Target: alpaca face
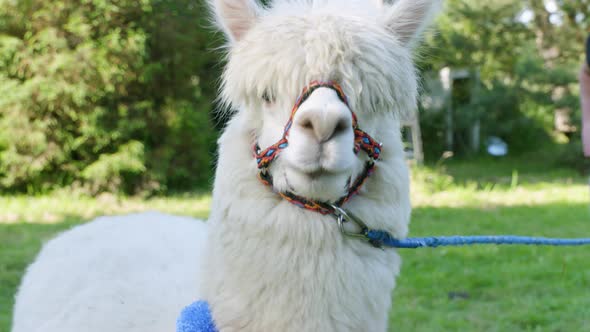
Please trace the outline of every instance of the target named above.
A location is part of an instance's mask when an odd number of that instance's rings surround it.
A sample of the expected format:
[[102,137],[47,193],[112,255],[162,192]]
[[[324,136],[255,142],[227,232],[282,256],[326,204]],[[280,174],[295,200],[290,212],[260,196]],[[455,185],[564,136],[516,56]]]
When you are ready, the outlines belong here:
[[[293,116],[288,135],[288,147],[282,151],[280,156],[272,166],[270,170],[274,180],[275,189],[283,192],[289,191],[304,197],[328,201],[334,201],[343,196],[348,188],[353,175],[359,167],[360,160],[353,152],[354,140],[353,125],[353,116],[348,106],[338,95],[335,90],[327,87],[322,87],[313,91],[309,96],[297,109]],[[273,129],[261,131],[260,142],[274,138],[265,133],[275,133]],[[270,117],[264,123],[274,123]]]
[[288,147],[270,168],[276,190],[289,191],[313,199],[332,201],[344,195],[349,184],[362,171],[365,155],[354,155],[351,110],[357,114],[360,127],[379,140],[376,130],[384,130],[373,115],[387,113],[397,115],[412,112],[415,108],[417,90],[416,77],[411,56],[412,41],[430,12],[434,0],[400,0],[393,6],[387,6],[378,1],[358,0],[276,1],[268,8],[262,8],[252,0],[211,0],[218,23],[229,37],[228,61],[223,77],[222,100],[249,119],[255,141],[263,148],[273,144],[281,138],[293,105],[301,90],[312,81],[335,81],[341,85],[349,100],[350,109],[329,89],[317,89],[296,113]]

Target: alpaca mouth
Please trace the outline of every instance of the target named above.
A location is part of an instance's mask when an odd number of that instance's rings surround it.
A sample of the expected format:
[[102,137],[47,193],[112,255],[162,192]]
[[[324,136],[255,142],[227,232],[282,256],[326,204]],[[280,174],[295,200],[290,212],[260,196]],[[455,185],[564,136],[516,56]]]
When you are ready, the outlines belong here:
[[290,171],[283,172],[286,191],[308,199],[329,202],[336,201],[345,194],[345,190],[349,187],[350,175],[345,172],[331,170],[320,167],[309,170],[304,170],[293,167],[290,167]]
[[303,169],[295,167],[296,170],[306,178],[311,181],[315,181],[334,177],[345,173],[345,172],[334,170],[332,170],[321,166],[316,168],[310,169]]
[[319,169],[314,171],[308,172],[304,172],[304,174],[312,180],[317,180],[317,179],[327,175],[333,174],[333,172],[331,172],[322,168]]

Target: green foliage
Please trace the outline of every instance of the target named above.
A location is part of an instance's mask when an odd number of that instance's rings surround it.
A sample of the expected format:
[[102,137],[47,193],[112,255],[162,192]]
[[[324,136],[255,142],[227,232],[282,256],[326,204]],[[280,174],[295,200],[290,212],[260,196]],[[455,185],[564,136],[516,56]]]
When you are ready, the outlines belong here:
[[[436,33],[428,37],[424,51],[426,55],[419,66],[426,71],[437,71],[444,67],[469,70],[478,73],[479,86],[472,89],[472,95],[469,101],[453,107],[454,130],[456,154],[463,154],[467,151],[464,137],[476,118],[481,120],[482,144],[489,135],[502,137],[509,144],[511,153],[520,153],[536,149],[540,143],[551,145],[555,110],[569,108],[574,125],[580,128],[577,72],[583,58],[585,31],[589,19],[587,3],[574,3],[570,1],[555,1],[557,10],[551,11],[540,1],[533,0],[529,1],[506,0],[487,2],[472,0],[448,0],[446,4],[445,11],[438,21]],[[426,108],[421,120],[427,157],[434,160],[445,150],[444,141],[445,120],[442,112]],[[534,15],[530,21],[520,19],[527,12]]]
[[77,183],[91,192],[106,190],[116,191],[163,190],[206,184],[211,175],[210,158],[216,134],[209,117],[214,86],[203,82],[212,82],[217,70],[210,70],[217,59],[205,49],[211,46],[209,33],[202,28],[206,25],[202,4],[187,0],[104,0],[14,1],[0,0],[0,190],[43,191]]
[[[218,54],[211,51],[220,45],[206,28],[209,24],[203,2],[198,0],[20,0],[0,0],[0,192],[43,192],[70,185],[90,193],[103,191],[148,192],[183,190],[208,185],[211,176],[217,129],[210,117],[220,66]],[[584,41],[590,20],[588,1],[555,1],[555,11],[536,0],[503,0],[482,2],[477,0],[447,0],[435,33],[427,37],[423,60],[418,65],[424,72],[437,71],[444,67],[465,68],[479,76],[479,84],[473,88],[471,97],[455,106],[453,118],[458,155],[466,155],[471,127],[475,119],[480,119],[482,144],[489,135],[499,136],[509,143],[511,153],[520,154],[552,141],[555,110],[570,109],[574,125],[580,128],[576,72],[583,58]],[[437,159],[444,150],[445,113],[428,109],[421,118],[427,158]],[[528,23],[518,18],[526,10],[535,15]]]
[[563,166],[571,168],[577,170],[581,174],[587,175],[590,174],[590,158],[584,157],[580,151],[582,151],[582,143],[580,138],[576,137],[571,144],[567,144],[561,149],[557,153],[558,156],[556,164],[559,166]]
[[88,181],[92,186],[91,188],[92,192],[99,192],[104,190],[111,191],[117,191],[126,179],[128,179],[133,175],[140,175],[146,171],[144,160],[144,147],[142,143],[137,141],[132,141],[128,143],[120,146],[115,153],[109,154],[105,153],[100,155],[99,159],[85,168],[81,174],[82,178]]

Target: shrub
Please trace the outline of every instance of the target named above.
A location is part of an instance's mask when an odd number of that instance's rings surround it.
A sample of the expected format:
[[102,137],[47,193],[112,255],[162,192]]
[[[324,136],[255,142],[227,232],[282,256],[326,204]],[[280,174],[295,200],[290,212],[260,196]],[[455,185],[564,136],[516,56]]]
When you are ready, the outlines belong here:
[[134,192],[148,187],[163,190],[206,184],[212,173],[210,157],[216,133],[208,115],[213,107],[207,101],[212,99],[216,58],[205,49],[211,47],[209,34],[204,30],[203,5],[191,0],[98,0],[14,1],[0,0],[0,191],[43,191],[80,182],[92,192],[104,190]]

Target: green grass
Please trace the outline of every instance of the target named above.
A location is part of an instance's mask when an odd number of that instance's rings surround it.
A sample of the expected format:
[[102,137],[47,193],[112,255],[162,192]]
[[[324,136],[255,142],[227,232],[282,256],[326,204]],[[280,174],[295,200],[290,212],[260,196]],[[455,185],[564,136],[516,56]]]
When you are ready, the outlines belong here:
[[[391,331],[582,331],[590,328],[590,247],[566,248],[512,246],[479,246],[475,247],[406,250],[401,252],[404,263],[394,296],[394,304],[390,318]],[[590,237],[590,219],[589,192],[584,178],[567,169],[554,169],[551,164],[520,159],[495,160],[486,159],[476,162],[449,162],[443,166],[413,169],[412,199],[414,207],[411,231],[412,236],[464,234],[510,234],[565,237]],[[98,215],[127,213],[132,211],[153,210],[204,217],[208,214],[209,195],[190,195],[148,200],[115,197],[107,195],[94,199],[58,194],[44,197],[0,197],[0,331],[8,331],[14,293],[26,266],[33,258],[44,241],[60,231]]]
[[[401,251],[404,263],[394,296],[394,305],[390,318],[391,331],[586,331],[590,329],[590,247],[574,247],[475,246],[466,248],[444,248]],[[412,195],[414,205],[411,232],[412,236],[471,234],[509,234],[556,237],[590,237],[590,218],[589,191],[584,178],[570,170],[553,168],[551,164],[516,158],[499,162],[494,159],[486,159],[475,162],[450,162],[445,167],[414,169]]]
[[0,332],[5,332],[9,331],[15,292],[27,265],[32,261],[44,242],[60,232],[100,215],[123,214],[133,212],[151,210],[157,210],[175,214],[206,218],[209,212],[210,196],[206,194],[195,194],[145,200],[138,198],[123,198],[110,195],[103,195],[97,198],[80,197],[68,195],[64,193],[60,193],[50,196],[32,197],[22,196],[0,196]]
[[[395,294],[395,300],[391,318],[392,330],[407,331],[585,331],[590,327],[590,268],[588,247],[571,248],[496,246],[478,246],[480,247],[424,249],[401,252],[404,263]],[[463,207],[459,208],[423,207],[415,209],[411,233],[416,236],[438,234],[444,235],[459,234],[512,234],[569,237],[590,236],[588,204],[548,204],[539,206],[510,206],[493,208]]]

